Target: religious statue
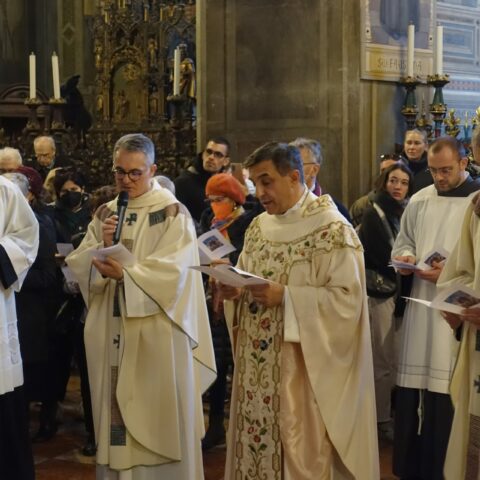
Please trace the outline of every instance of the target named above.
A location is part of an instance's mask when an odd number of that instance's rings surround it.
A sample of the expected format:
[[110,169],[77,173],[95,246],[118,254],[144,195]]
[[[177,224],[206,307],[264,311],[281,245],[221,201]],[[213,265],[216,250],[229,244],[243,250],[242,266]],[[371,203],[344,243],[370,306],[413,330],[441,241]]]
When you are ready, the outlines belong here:
[[181,58],[180,69],[180,95],[183,95],[188,98],[194,100],[196,99],[196,80],[195,67],[194,63],[192,59],[187,57],[187,48],[186,44],[179,44]]
[[115,100],[115,115],[117,118],[122,120],[126,118],[128,114],[129,110],[129,102],[126,97],[124,90],[120,90],[116,95]]
[[150,116],[155,118],[158,114],[159,108],[160,95],[158,89],[155,87],[153,87],[149,98],[149,104]]
[[157,66],[157,50],[158,50],[156,41],[153,37],[148,40],[148,48],[147,46],[149,64],[150,68],[156,68]]
[[102,118],[103,116],[103,95],[99,94],[96,99],[96,110],[98,118]]
[[95,68],[96,66],[97,70],[101,70],[102,66],[102,53],[103,49],[101,44],[99,43],[101,42],[97,42],[96,41],[94,50],[95,58]]

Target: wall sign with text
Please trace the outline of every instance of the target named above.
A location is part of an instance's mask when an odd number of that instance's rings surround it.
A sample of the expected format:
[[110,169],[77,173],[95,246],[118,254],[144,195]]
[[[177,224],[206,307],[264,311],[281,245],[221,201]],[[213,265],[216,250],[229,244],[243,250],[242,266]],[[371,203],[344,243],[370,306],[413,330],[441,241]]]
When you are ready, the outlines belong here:
[[361,18],[362,57],[361,62],[362,78],[389,81],[398,81],[407,74],[407,32],[409,23],[415,25],[414,60],[414,75],[424,79],[433,72],[433,58],[435,23],[434,0],[361,0],[362,13]]

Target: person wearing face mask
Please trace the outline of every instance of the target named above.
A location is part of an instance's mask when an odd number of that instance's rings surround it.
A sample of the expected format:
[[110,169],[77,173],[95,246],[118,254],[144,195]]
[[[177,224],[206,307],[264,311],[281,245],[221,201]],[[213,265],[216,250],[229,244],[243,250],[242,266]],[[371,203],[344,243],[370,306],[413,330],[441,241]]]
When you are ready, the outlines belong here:
[[[57,431],[56,415],[59,401],[63,401],[70,373],[70,367],[74,350],[75,333],[84,309],[83,300],[79,292],[75,293],[63,291],[61,286],[56,290],[58,301],[58,309],[49,330],[51,348],[49,354],[49,371],[51,378],[51,383],[48,388],[48,399],[42,403],[42,408],[40,414],[40,428],[33,438],[33,442],[43,442],[51,439]],[[85,192],[85,179],[81,173],[73,169],[67,168],[57,170],[53,184],[57,198],[53,207],[53,216],[57,243],[74,243],[75,236],[85,232],[91,219],[89,196]]]
[[89,196],[85,191],[86,181],[83,175],[78,171],[71,169],[62,169],[57,172],[54,181],[54,187],[56,195],[56,199],[54,207],[54,214],[56,229],[58,243],[71,243],[72,237],[85,231],[91,219],[89,200]]
[[[255,209],[245,211],[245,193],[239,181],[230,174],[222,173],[211,176],[207,183],[205,192],[210,206],[203,213],[200,221],[200,225],[202,233],[216,228],[237,248],[227,257],[231,264],[235,265],[243,246],[245,232],[250,223],[259,212]],[[214,282],[209,280],[207,286],[207,304],[217,367],[217,378],[209,390],[209,425],[202,443],[203,451],[225,442],[225,430],[224,426],[225,412],[225,400],[227,392],[227,374],[229,369],[233,364],[230,341],[223,311],[223,304],[220,300]]]

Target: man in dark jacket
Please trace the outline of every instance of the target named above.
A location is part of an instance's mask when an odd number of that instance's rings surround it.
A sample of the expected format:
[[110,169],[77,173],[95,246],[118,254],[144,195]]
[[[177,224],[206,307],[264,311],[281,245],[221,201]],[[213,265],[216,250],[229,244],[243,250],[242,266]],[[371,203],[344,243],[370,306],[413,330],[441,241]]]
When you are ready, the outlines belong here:
[[179,201],[185,205],[196,222],[198,223],[203,211],[207,206],[205,202],[206,199],[205,192],[206,183],[211,176],[222,171],[230,162],[229,154],[230,146],[229,141],[222,137],[213,137],[209,139],[203,152],[197,155],[191,165],[174,180],[176,195]]

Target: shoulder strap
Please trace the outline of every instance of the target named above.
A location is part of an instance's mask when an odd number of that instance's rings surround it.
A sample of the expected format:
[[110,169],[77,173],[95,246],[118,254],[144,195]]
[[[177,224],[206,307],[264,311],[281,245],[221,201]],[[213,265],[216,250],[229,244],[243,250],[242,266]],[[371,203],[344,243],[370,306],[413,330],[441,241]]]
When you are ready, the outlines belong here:
[[384,225],[387,234],[389,238],[389,242],[392,247],[393,247],[394,241],[394,237],[393,232],[390,225],[387,220],[384,212],[376,202],[372,202],[373,206],[377,212]]

